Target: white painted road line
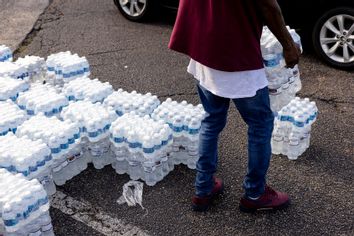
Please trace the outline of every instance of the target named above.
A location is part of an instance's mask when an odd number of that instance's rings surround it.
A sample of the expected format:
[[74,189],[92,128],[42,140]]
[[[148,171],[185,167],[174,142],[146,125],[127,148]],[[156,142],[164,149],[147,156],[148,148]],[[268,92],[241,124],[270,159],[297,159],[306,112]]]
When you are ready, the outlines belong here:
[[114,236],[129,236],[133,235],[138,236],[149,236],[146,232],[142,230],[138,227],[131,224],[127,224],[121,220],[114,218],[105,213],[96,207],[87,202],[79,201],[63,193],[64,192],[57,191],[52,197],[51,202],[51,206],[59,210],[65,214],[76,220],[81,222],[99,232],[105,235]]

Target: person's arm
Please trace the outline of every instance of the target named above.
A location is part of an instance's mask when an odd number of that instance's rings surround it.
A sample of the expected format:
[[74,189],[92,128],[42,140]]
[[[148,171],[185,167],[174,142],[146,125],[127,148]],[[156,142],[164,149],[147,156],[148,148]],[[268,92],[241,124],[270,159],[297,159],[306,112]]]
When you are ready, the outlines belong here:
[[260,11],[266,24],[270,30],[280,42],[283,48],[284,57],[287,67],[293,68],[298,63],[300,54],[300,50],[298,46],[294,42],[291,36],[286,27],[281,10],[276,0],[255,0],[254,2],[257,4]]

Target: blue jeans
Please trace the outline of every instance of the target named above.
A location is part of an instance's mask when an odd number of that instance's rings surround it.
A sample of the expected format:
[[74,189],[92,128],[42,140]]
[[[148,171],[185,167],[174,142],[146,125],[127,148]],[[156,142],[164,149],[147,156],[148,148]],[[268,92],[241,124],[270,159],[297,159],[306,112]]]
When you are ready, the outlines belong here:
[[[243,186],[245,190],[245,195],[249,197],[257,197],[264,193],[266,181],[266,174],[268,169],[271,156],[271,145],[270,143],[273,126],[274,117],[270,107],[268,88],[259,89],[255,96],[248,98],[232,99],[243,119],[248,126],[248,168],[247,173],[244,179]],[[204,108],[208,115],[202,122],[200,134],[199,154],[200,158],[197,163],[196,190],[196,195],[201,197],[207,195],[212,191],[214,183],[213,176],[217,169],[218,155],[217,147],[219,134],[226,125],[227,115],[230,99],[217,96],[213,94],[201,86],[197,84],[199,96]]]

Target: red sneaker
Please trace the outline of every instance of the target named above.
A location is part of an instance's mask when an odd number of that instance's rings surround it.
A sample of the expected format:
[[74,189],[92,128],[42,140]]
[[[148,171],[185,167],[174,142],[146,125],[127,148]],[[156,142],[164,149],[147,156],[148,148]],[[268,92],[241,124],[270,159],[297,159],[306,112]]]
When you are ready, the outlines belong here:
[[222,194],[224,190],[224,186],[223,181],[219,178],[214,177],[214,186],[211,193],[208,195],[204,197],[202,197],[194,196],[192,199],[192,209],[195,211],[203,212],[208,210],[211,205],[213,201],[218,195]]
[[264,210],[274,210],[283,209],[287,207],[290,203],[290,201],[289,196],[285,193],[280,192],[273,190],[270,186],[266,186],[264,194],[260,196],[257,200],[252,200],[248,198],[244,197],[241,198],[239,207],[242,212],[254,212]]

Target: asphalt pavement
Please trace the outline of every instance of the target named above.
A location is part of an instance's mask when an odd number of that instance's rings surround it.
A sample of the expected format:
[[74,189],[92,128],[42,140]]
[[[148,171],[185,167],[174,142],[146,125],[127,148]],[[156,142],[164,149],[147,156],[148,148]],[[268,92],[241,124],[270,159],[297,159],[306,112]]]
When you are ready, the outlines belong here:
[[45,9],[49,5],[49,0],[0,0],[0,43],[9,46],[13,50],[17,48],[21,43],[25,39],[26,35],[32,31],[33,27],[39,16]]
[[[144,186],[143,203],[145,210],[115,203],[122,193],[122,187],[129,179],[127,175],[117,175],[110,166],[96,171],[92,166],[68,182],[62,187],[58,187],[60,197],[56,206],[51,209],[56,235],[314,235],[354,235],[354,184],[353,105],[354,77],[353,73],[336,70],[323,64],[311,54],[306,54],[301,57],[300,69],[302,74],[303,86],[300,96],[316,101],[320,112],[312,131],[310,148],[296,161],[289,161],[285,156],[273,156],[268,176],[268,183],[275,188],[289,193],[292,199],[292,205],[286,210],[270,213],[244,214],[239,211],[238,203],[243,191],[241,186],[247,163],[247,147],[246,126],[234,106],[230,107],[228,123],[220,138],[219,153],[220,158],[218,176],[225,179],[226,191],[208,213],[195,213],[190,210],[190,200],[193,193],[193,183],[195,172],[183,166],[179,166],[162,181],[153,187]],[[16,52],[16,57],[32,54],[45,57],[52,53],[69,50],[87,57],[92,67],[92,76],[111,83],[115,89],[122,88],[128,91],[135,90],[142,93],[150,92],[159,96],[162,100],[169,97],[178,101],[186,100],[194,104],[199,103],[194,80],[185,71],[189,60],[186,56],[170,51],[167,46],[173,25],[173,13],[166,14],[153,21],[144,24],[129,22],[120,15],[112,0],[54,0],[40,17],[34,28]]]

